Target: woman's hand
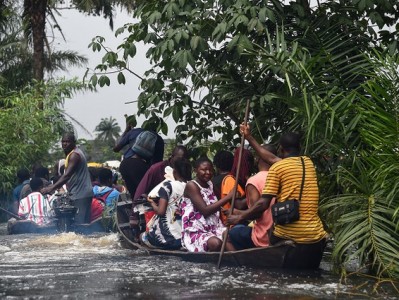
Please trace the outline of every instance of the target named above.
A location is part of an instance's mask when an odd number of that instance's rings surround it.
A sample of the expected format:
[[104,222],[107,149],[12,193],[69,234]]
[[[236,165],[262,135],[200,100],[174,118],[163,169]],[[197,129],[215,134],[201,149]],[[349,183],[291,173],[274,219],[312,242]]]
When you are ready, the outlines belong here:
[[152,206],[155,205],[156,205],[156,204],[153,198],[152,198],[148,196],[147,199],[147,200]]

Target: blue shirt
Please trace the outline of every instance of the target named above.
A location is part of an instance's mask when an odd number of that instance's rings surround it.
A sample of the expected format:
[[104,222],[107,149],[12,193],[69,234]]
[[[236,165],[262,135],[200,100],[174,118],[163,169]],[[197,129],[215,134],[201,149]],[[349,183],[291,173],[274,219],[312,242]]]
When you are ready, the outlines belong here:
[[94,197],[100,197],[104,195],[110,191],[111,190],[113,191],[110,193],[109,194],[105,200],[105,203],[107,207],[113,208],[117,200],[120,193],[117,190],[110,187],[102,186],[97,186],[97,185],[93,187],[93,191]]
[[29,179],[24,181],[23,182],[14,188],[13,193],[13,201],[19,201],[20,199],[20,194],[22,190],[23,186],[30,183],[30,180]]

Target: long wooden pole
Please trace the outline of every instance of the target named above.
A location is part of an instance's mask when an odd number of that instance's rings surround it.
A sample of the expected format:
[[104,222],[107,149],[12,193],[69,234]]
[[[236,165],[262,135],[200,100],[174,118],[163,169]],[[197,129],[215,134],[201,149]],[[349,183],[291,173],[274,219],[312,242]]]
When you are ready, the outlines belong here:
[[20,217],[20,216],[13,213],[7,210],[2,207],[0,207],[0,210],[4,211],[6,213],[12,217],[16,218],[17,220],[21,220],[24,219]]
[[[238,164],[235,177],[235,181],[231,203],[230,210],[229,208],[229,212],[230,216],[232,214],[234,209],[235,201],[238,185],[238,179],[241,166],[242,154],[244,146],[245,138],[242,134],[240,149],[239,148],[239,153]],[[229,225],[226,230],[226,233],[224,237],[223,242],[218,261],[217,268],[220,269],[220,266],[222,258],[224,253],[227,240],[229,232]],[[250,104],[250,100],[248,98],[246,105],[245,115],[244,120],[244,124],[247,124],[248,121]]]

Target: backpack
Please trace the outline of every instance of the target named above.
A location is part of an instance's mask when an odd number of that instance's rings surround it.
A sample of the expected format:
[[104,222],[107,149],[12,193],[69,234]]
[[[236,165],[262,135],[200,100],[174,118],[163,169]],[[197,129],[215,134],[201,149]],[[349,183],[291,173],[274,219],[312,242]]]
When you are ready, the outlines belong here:
[[145,130],[146,131],[141,132],[136,138],[135,142],[132,147],[131,149],[138,155],[144,158],[145,159],[151,159],[154,153],[156,141],[157,141],[158,137],[154,132],[149,131]]
[[100,196],[95,196],[92,198],[91,209],[91,215],[90,222],[91,222],[101,217],[104,209],[106,200],[113,190],[114,189],[112,189]]

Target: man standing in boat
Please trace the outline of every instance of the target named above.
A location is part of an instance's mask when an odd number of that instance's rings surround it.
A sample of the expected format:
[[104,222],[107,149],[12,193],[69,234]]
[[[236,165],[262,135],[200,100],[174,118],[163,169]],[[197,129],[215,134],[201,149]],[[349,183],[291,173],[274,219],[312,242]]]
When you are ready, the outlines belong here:
[[[118,152],[125,148],[123,156],[122,164],[124,163],[123,160],[133,156],[135,153],[132,148],[139,134],[144,131],[147,130],[154,132],[157,136],[157,140],[155,144],[154,152],[150,162],[152,164],[159,162],[163,160],[164,150],[164,141],[162,137],[158,133],[158,127],[159,123],[156,119],[152,122],[147,122],[144,128],[136,127],[137,123],[135,116],[131,114],[131,116],[126,117],[126,128],[121,137],[117,140],[115,145],[113,149],[114,152]],[[121,175],[124,177],[124,174]]]
[[62,138],[62,147],[66,156],[64,174],[59,178],[57,182],[52,185],[45,187],[42,191],[43,194],[51,194],[56,190],[66,184],[67,190],[71,195],[71,199],[74,200],[74,204],[78,209],[75,219],[75,224],[90,223],[90,213],[91,203],[93,196],[92,186],[85,156],[81,149],[77,148],[75,135],[72,133],[65,133]]
[[[292,240],[298,243],[311,244],[323,241],[327,235],[318,214],[319,193],[315,168],[310,158],[306,156],[300,156],[300,136],[296,133],[288,133],[283,135],[280,139],[280,158],[261,146],[250,133],[250,129],[249,125],[241,124],[240,131],[249,143],[263,160],[272,165],[269,171],[267,180],[260,199],[254,203],[252,207],[238,214],[233,214],[228,217],[228,225],[237,225],[240,221],[253,219],[269,208],[271,201],[275,196],[278,202],[283,202],[289,199],[300,199],[299,208],[300,219],[290,224],[280,225],[276,225],[270,236],[270,243],[275,244],[280,241],[287,240]],[[304,179],[302,195],[300,198],[301,184]],[[304,165],[302,168],[301,157],[303,160]]]
[[[118,152],[123,149],[125,150],[119,169],[121,175],[125,183],[127,189],[133,198],[137,187],[143,177],[149,166],[162,161],[164,153],[164,142],[161,136],[157,133],[158,123],[156,119],[154,122],[147,123],[146,128],[141,128],[135,127],[137,123],[135,116],[131,115],[132,116],[126,116],[126,128],[124,132],[113,148],[113,152]],[[153,149],[152,150],[152,156],[145,159],[148,166],[142,166],[138,165],[137,158],[142,158],[140,153],[138,154],[132,149],[138,136],[146,130],[148,130],[156,134],[157,138]]]

